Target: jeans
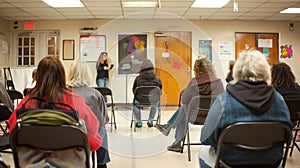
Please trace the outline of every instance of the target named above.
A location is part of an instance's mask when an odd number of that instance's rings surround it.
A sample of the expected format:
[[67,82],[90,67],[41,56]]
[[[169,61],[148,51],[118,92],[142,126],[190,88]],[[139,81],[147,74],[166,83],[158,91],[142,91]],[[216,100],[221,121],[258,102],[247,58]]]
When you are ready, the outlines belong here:
[[199,159],[199,167],[202,168],[212,168],[210,166],[205,163],[205,161],[200,158]]
[[103,142],[100,148],[96,151],[97,153],[97,164],[99,165],[103,165],[111,161],[110,160],[108,149],[108,142],[106,128],[104,127],[100,127],[99,133],[101,136],[103,140]]
[[[158,107],[155,105],[158,105],[158,102],[156,103],[152,106],[151,107],[149,117],[148,119],[151,120],[155,119],[154,118]],[[135,118],[137,121],[141,121],[141,117],[140,108],[136,106],[135,105],[133,110],[134,112]],[[135,100],[135,104],[142,104],[140,103],[139,102]]]
[[[108,87],[109,79],[107,78],[100,78],[96,80],[96,83],[98,87]],[[104,101],[107,102],[107,97],[106,96],[102,96],[104,97]]]
[[175,140],[178,141],[182,141],[186,133],[186,127],[185,129],[186,120],[186,116],[184,110],[184,105],[180,106],[172,116],[167,123],[169,124],[171,128],[176,128],[175,136]]

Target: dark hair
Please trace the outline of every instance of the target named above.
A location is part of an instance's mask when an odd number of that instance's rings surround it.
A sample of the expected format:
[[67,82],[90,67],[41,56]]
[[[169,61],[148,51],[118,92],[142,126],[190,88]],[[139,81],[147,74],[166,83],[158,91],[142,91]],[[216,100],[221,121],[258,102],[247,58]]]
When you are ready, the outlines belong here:
[[286,85],[288,89],[296,88],[295,87],[295,82],[296,80],[294,75],[290,67],[290,66],[285,63],[281,62],[283,63],[278,63],[273,65],[272,68],[271,77],[272,75],[272,84],[276,90],[278,88],[281,86]]
[[36,85],[31,91],[29,95],[31,96],[35,96],[42,97],[49,100],[55,101],[59,101],[62,94],[68,93],[67,92],[66,81],[65,70],[61,62],[58,57],[54,56],[46,56],[39,62],[36,74]]

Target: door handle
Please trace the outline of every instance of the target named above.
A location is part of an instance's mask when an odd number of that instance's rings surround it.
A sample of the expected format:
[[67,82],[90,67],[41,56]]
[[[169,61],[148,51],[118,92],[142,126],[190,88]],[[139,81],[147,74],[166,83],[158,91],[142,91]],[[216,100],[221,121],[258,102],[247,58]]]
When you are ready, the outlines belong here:
[[188,74],[189,72],[190,74],[191,69],[189,66],[187,69]]

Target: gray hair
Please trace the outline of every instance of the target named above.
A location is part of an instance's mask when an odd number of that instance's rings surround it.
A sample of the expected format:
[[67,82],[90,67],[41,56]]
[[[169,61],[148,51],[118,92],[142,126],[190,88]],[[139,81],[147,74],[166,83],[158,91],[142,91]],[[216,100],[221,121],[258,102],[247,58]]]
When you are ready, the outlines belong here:
[[89,86],[91,83],[91,73],[89,68],[86,63],[86,62],[78,60],[77,60],[71,64],[69,69],[68,76],[68,82],[67,84],[72,87],[74,87]]
[[270,66],[268,63],[266,56],[259,51],[257,50],[245,50],[239,54],[239,56],[233,68],[233,76],[234,80],[233,83],[235,83],[240,80],[257,81],[264,81],[269,82],[270,80],[271,75],[270,70]]

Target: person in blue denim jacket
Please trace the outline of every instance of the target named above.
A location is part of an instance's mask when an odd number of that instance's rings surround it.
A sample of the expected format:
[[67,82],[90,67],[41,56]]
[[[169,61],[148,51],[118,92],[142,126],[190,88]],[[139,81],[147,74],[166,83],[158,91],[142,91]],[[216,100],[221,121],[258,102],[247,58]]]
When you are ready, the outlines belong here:
[[[286,123],[292,127],[287,106],[283,98],[268,82],[270,82],[270,67],[265,56],[259,50],[247,50],[240,53],[239,57],[235,63],[233,70],[233,84],[228,86],[225,92],[219,95],[211,107],[201,132],[201,136],[200,140],[204,145],[200,147],[199,156],[199,163],[201,168],[214,167],[217,148],[218,136],[226,126],[230,125],[237,122],[270,121],[276,121]],[[283,147],[277,147],[270,149],[262,150],[258,151],[244,150],[239,149],[238,147],[225,146],[221,160],[230,165],[239,166],[249,164],[255,167],[262,165],[275,163],[280,161],[283,154]]]

